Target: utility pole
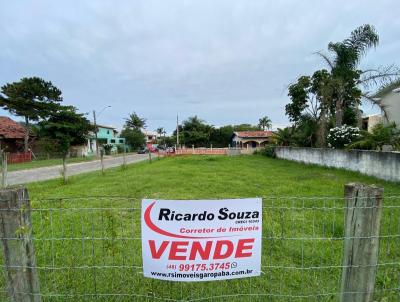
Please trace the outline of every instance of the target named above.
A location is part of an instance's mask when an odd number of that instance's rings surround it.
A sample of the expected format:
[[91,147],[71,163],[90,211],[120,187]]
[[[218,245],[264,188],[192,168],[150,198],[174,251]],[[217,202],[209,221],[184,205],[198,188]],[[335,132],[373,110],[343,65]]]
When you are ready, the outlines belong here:
[[95,136],[96,150],[96,154],[97,158],[99,154],[98,149],[99,151],[98,146],[97,131],[96,116],[96,112],[97,111],[93,110],[93,114],[94,126]]
[[176,128],[177,140],[176,138],[177,148],[179,148],[179,123],[178,116],[177,114],[177,118],[176,122],[177,121]]
[[[99,154],[98,139],[98,132],[96,118],[96,112],[97,111],[93,110],[93,116],[95,132],[96,151],[96,155],[98,158]],[[112,107],[109,105],[107,106],[106,106],[102,109],[99,111],[98,116],[106,109]]]

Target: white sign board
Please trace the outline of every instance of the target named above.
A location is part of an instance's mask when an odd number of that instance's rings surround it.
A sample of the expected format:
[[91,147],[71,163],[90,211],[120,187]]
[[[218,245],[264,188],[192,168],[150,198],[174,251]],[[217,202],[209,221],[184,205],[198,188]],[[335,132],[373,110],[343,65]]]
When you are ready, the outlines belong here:
[[205,281],[229,279],[259,276],[261,269],[262,200],[258,198],[250,199],[202,200],[158,200],[146,199],[142,201],[142,217],[141,221],[142,233],[142,251],[144,276],[157,279],[177,281]]

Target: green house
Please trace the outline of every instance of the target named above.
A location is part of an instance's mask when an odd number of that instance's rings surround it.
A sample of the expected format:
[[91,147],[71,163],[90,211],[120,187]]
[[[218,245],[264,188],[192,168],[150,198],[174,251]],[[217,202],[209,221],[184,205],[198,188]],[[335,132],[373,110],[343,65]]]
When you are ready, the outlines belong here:
[[[112,145],[111,152],[116,154],[120,150],[126,149],[125,138],[119,136],[117,131],[115,127],[100,125],[97,124],[97,142],[100,151],[105,144]],[[96,154],[96,138],[94,132],[89,136],[87,146],[89,156],[90,155]]]

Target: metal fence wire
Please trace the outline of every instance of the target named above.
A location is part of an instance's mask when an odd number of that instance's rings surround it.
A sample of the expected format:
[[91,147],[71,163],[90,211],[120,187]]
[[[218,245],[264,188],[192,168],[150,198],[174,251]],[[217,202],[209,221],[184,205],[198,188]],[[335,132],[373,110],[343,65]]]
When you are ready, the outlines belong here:
[[[140,200],[122,197],[101,197],[62,198],[31,201],[32,235],[36,257],[36,267],[40,283],[40,296],[42,301],[224,301],[318,301],[338,301],[340,296],[344,234],[345,199],[336,197],[315,198],[287,197],[263,197],[263,215],[262,274],[258,277],[209,282],[170,282],[144,278],[142,272],[140,213]],[[382,210],[379,257],[373,301],[400,301],[400,195],[384,198]],[[7,301],[6,265],[2,256],[0,262],[0,301]],[[21,240],[17,233],[15,238],[1,238],[1,242]]]

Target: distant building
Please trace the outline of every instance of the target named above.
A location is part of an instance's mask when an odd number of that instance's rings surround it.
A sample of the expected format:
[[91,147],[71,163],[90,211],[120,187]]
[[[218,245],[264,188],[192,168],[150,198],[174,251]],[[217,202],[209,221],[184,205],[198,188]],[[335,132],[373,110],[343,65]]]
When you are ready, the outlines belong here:
[[143,129],[142,132],[145,136],[146,143],[146,147],[151,150],[152,149],[157,147],[157,132],[153,131],[151,131]]
[[394,122],[400,129],[400,80],[387,86],[382,89],[375,95],[375,99],[381,103],[384,108],[386,113],[386,117],[384,117],[384,114],[380,114],[368,116],[363,118],[363,128],[369,131],[373,128],[373,126],[380,122],[389,123]]
[[24,148],[24,140],[26,131],[24,127],[19,124],[8,117],[0,116],[0,149],[10,153],[23,152]]
[[[115,127],[97,124],[97,142],[100,150],[101,147],[106,144],[110,144],[113,146],[111,150],[112,152],[116,152],[119,146],[126,149],[125,142],[125,138],[119,137],[118,132]],[[86,149],[79,152],[78,156],[88,154],[86,155],[91,155],[96,154],[96,140],[95,133],[91,133],[89,137],[87,142]]]
[[273,133],[272,131],[239,131],[234,133],[232,137],[232,145],[233,147],[242,148],[254,148],[263,146],[270,143],[272,139]]
[[366,131],[371,132],[374,126],[384,121],[382,114],[375,114],[373,115],[369,115],[362,118],[362,129],[364,130],[368,130]]

